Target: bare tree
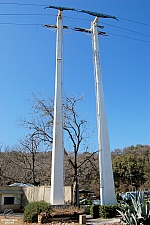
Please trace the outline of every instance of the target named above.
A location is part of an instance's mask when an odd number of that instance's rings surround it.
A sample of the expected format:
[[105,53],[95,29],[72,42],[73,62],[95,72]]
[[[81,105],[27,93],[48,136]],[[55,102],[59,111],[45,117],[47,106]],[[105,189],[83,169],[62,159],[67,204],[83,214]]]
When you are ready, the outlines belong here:
[[48,185],[50,184],[51,162],[51,152],[45,152],[41,151],[40,146],[38,146],[38,140],[35,139],[35,137],[32,139],[26,137],[26,139],[22,140],[20,140],[20,144],[11,148],[7,147],[6,146],[3,152],[1,152],[0,164],[1,174],[0,173],[1,179],[1,185],[7,185],[11,184],[15,182],[20,183],[28,183],[32,184],[36,186],[41,184],[42,185],[46,184]]
[[39,148],[38,150],[39,145],[38,140],[34,135],[34,134],[29,137],[31,138],[27,138],[24,140],[20,140],[20,144],[22,149],[22,156],[24,159],[24,163],[26,166],[26,167],[30,172],[30,183],[34,185],[35,186],[36,186],[40,184],[39,180],[37,183],[36,178],[36,171],[35,162],[38,154]]
[[20,125],[29,130],[30,130],[30,134],[28,136],[30,139],[32,135],[38,139],[38,142],[40,142],[44,143],[48,150],[51,146],[53,141],[53,135],[52,137],[53,131],[53,116],[54,104],[52,99],[50,98],[46,99],[42,99],[38,98],[33,94],[32,96],[32,100],[28,100],[31,105],[31,112],[32,116],[31,120],[25,119],[20,119],[19,121],[19,125]]
[[[74,172],[73,177],[73,204],[76,205],[78,204],[78,169],[84,164],[78,165],[77,158],[78,153],[81,147],[83,152],[87,148],[86,143],[86,139],[89,138],[87,123],[86,119],[81,119],[81,116],[78,114],[77,105],[83,101],[83,97],[77,98],[75,96],[71,97],[65,95],[63,99],[63,128],[69,138],[72,147],[71,151],[72,151],[74,156],[72,159],[68,153],[68,151],[64,150],[68,161],[72,167]],[[33,115],[34,115],[31,121],[25,120],[21,120],[21,125],[27,128],[31,131],[30,138],[34,136],[38,139],[39,145],[42,141],[47,147],[47,149],[52,147],[53,138],[52,134],[53,128],[53,114],[54,104],[52,99],[49,97],[47,101],[43,99],[42,100],[33,95],[33,99],[31,103],[32,105]],[[30,146],[30,151],[32,154],[34,156],[34,150],[32,153]],[[34,157],[31,162],[34,163]],[[34,168],[34,164],[31,166]],[[28,148],[28,145],[25,147]]]
[[83,101],[83,97],[77,98],[75,96],[71,97],[65,96],[64,111],[64,121],[63,126],[64,130],[68,133],[68,135],[73,147],[74,157],[74,161],[71,159],[67,153],[66,151],[65,154],[68,155],[68,159],[73,168],[74,172],[73,179],[73,203],[74,205],[78,205],[79,203],[79,198],[78,200],[79,194],[78,196],[79,191],[78,182],[78,168],[81,166],[78,166],[77,157],[82,142],[86,140],[86,139],[90,136],[86,134],[87,130],[87,122],[85,119],[81,119],[77,111],[77,106],[78,102]]
[[3,152],[1,152],[1,185],[11,184],[13,182],[23,182],[24,178],[24,171],[26,171],[26,167],[24,164],[24,160],[22,156],[22,152],[19,150],[18,146],[11,148],[7,146],[6,146]]

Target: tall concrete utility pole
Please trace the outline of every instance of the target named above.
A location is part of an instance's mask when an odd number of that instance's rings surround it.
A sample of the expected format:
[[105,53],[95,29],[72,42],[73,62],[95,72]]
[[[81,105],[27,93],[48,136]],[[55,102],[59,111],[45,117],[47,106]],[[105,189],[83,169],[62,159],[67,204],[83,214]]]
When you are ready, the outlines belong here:
[[52,159],[51,183],[51,190],[50,203],[53,205],[63,205],[64,203],[64,188],[63,167],[64,150],[63,145],[63,131],[62,110],[62,60],[62,43],[63,27],[62,12],[63,11],[59,10],[57,18],[57,28],[56,49],[56,67],[55,88],[55,94],[54,107],[53,138]]
[[94,57],[95,80],[96,93],[97,115],[98,138],[99,162],[100,182],[100,187],[101,205],[111,205],[116,203],[116,199],[115,192],[113,175],[112,166],[111,155],[110,151],[109,140],[107,124],[105,107],[104,98],[102,79],[102,76],[100,62],[100,57],[98,39],[98,27],[97,29],[98,21],[98,17],[96,17],[92,24],[91,30],[92,30],[93,51]]

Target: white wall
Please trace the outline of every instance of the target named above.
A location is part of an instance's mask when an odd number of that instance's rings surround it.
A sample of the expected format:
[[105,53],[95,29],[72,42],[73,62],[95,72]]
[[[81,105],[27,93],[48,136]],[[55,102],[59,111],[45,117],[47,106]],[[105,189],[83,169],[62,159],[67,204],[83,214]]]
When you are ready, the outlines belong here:
[[[22,205],[24,206],[31,202],[36,201],[44,200],[45,201],[49,203],[50,203],[50,188],[51,190],[50,186],[41,186],[37,187],[35,186],[31,186],[29,187],[22,187],[23,192],[24,192],[22,200]],[[72,190],[71,186],[65,186],[64,189],[65,203],[66,203],[70,202],[71,204],[72,198]]]

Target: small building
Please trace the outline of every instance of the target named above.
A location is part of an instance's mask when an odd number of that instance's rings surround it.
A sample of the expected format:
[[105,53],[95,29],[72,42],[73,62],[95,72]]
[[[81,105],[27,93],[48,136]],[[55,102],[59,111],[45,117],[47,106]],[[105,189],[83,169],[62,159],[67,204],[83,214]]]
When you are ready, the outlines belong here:
[[[12,185],[10,186],[0,186],[0,212],[4,212],[5,209],[11,209],[15,212],[19,212],[21,210],[27,205],[31,202],[36,201],[44,200],[46,202],[50,203],[50,186],[40,186],[22,185],[15,185],[17,186]],[[65,202],[63,203],[71,203],[72,201],[72,187],[70,186],[65,186],[64,189],[64,195],[65,199],[64,200]]]
[[6,186],[5,187],[1,186],[0,189],[0,212],[4,212],[5,209],[12,209],[14,211],[19,211],[22,207],[22,198],[23,192],[22,187],[14,187],[16,186],[12,187]]

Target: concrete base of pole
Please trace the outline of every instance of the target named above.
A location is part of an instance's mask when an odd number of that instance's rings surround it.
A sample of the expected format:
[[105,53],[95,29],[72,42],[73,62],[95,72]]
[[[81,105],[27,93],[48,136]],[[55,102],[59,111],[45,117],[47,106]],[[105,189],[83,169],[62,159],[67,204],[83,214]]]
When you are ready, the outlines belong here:
[[79,215],[79,224],[86,224],[86,215]]

